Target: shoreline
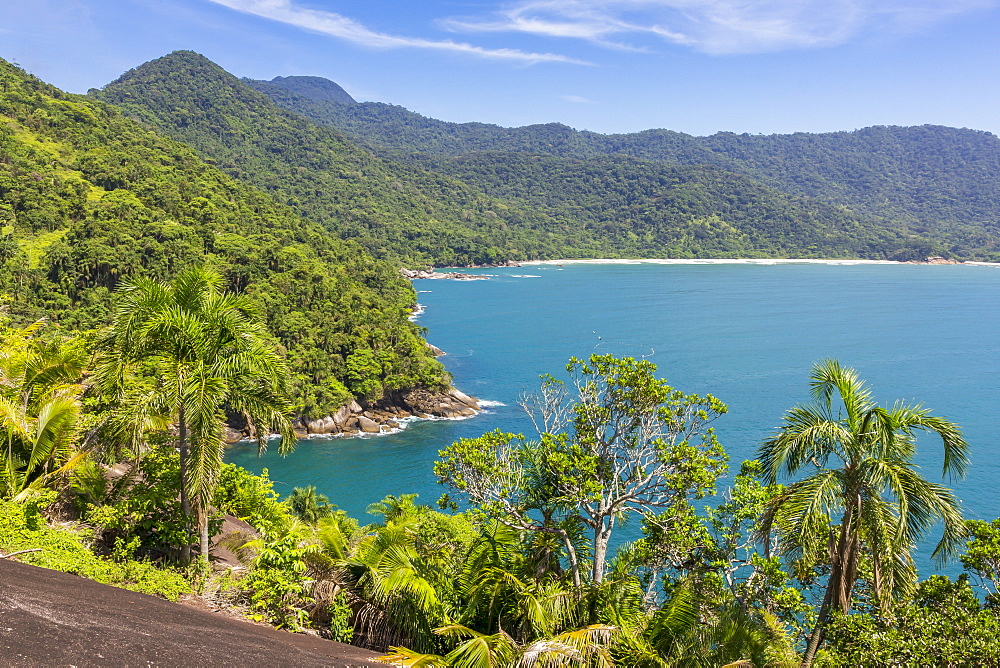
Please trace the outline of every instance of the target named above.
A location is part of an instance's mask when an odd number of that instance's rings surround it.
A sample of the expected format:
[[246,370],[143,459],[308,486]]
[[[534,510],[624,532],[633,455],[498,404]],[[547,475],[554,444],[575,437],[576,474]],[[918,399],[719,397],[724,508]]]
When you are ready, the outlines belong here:
[[692,258],[679,259],[645,258],[637,259],[606,258],[598,259],[525,260],[519,263],[523,265],[611,264],[633,265],[637,264],[692,265],[735,264],[765,265],[786,264],[863,265],[956,265],[1000,267],[1000,262],[995,263],[975,261],[924,262],[859,259],[765,258]]

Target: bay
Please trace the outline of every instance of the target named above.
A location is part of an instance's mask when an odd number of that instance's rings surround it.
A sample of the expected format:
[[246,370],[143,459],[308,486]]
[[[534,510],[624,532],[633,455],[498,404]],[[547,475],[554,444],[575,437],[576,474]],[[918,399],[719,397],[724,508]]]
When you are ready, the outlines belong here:
[[[750,263],[665,264],[653,263],[566,263],[478,271],[494,276],[488,281],[414,281],[424,311],[418,322],[428,329],[428,340],[449,353],[443,359],[459,390],[498,404],[468,421],[417,421],[398,434],[365,437],[303,440],[294,454],[284,459],[271,452],[259,458],[249,445],[230,448],[226,459],[257,472],[266,467],[282,496],[296,486],[313,484],[334,503],[365,522],[365,507],[389,494],[417,493],[422,503],[433,503],[443,491],[434,481],[432,467],[438,451],[459,438],[474,437],[494,429],[531,434],[531,424],[516,403],[520,394],[537,390],[539,374],[563,375],[568,357],[603,353],[646,358],[658,365],[658,374],[683,392],[716,395],[731,409],[715,425],[735,471],[779,425],[785,409],[809,400],[808,375],[813,362],[830,357],[855,368],[872,386],[879,403],[919,402],[962,426],[973,453],[969,476],[953,483],[968,517],[992,519],[999,515],[997,478],[1000,462],[994,440],[1000,429],[1000,267],[951,265]],[[941,448],[934,438],[921,437],[916,458],[924,476],[940,481]]]

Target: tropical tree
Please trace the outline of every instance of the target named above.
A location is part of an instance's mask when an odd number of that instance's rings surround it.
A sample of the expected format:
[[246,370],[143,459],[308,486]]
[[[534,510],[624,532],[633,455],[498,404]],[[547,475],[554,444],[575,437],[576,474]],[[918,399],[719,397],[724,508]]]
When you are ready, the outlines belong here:
[[418,653],[406,648],[392,647],[390,653],[379,659],[391,665],[412,668],[496,668],[502,666],[525,668],[540,666],[556,668],[562,666],[609,668],[614,665],[607,647],[616,628],[605,625],[592,625],[526,644],[519,644],[503,630],[487,635],[461,625],[453,624],[434,629],[435,633],[450,639],[464,641],[445,656]]
[[814,404],[792,407],[783,418],[784,426],[760,447],[758,454],[765,482],[773,485],[780,474],[793,476],[808,467],[809,476],[792,483],[767,506],[761,531],[776,532],[778,550],[806,568],[828,561],[831,575],[803,661],[811,664],[833,611],[849,612],[863,558],[870,559],[871,587],[880,605],[886,607],[894,595],[911,591],[916,577],[911,554],[916,542],[941,520],[945,531],[933,554],[938,559],[948,558],[959,547],[966,532],[956,499],[948,487],[927,481],[916,472],[913,462],[916,432],[934,432],[941,437],[944,447],[943,474],[962,475],[967,467],[967,445],[955,423],[932,415],[923,406],[898,403],[887,409],[873,402],[870,389],[852,368],[842,367],[835,359],[817,363],[810,374]]
[[[191,519],[200,536],[201,559],[208,561],[208,514],[219,471],[223,464],[223,435],[227,410],[243,416],[260,452],[266,448],[270,433],[281,433],[280,453],[289,453],[296,443],[289,419],[290,408],[286,388],[288,371],[259,317],[257,308],[247,297],[222,291],[222,278],[214,271],[196,267],[181,272],[169,285],[143,277],[121,285],[113,323],[99,338],[95,378],[98,388],[130,409],[126,412],[139,421],[151,414],[168,414],[177,428],[177,442],[180,455],[182,513]],[[153,381],[146,384],[134,380],[142,374]],[[190,560],[190,547],[184,546],[184,559]]]
[[574,392],[568,392],[565,382],[543,375],[541,394],[521,399],[541,436],[536,443],[514,434],[491,433],[477,439],[463,439],[443,451],[434,471],[440,481],[504,524],[520,530],[553,532],[562,538],[577,588],[581,584],[577,573],[581,557],[572,540],[573,525],[585,528],[591,535],[591,583],[600,583],[606,574],[610,541],[615,525],[631,513],[660,524],[689,515],[690,502],[713,491],[716,480],[726,469],[726,457],[709,424],[727,410],[724,404],[712,396],[685,395],[654,375],[657,366],[648,361],[593,354],[587,361],[572,358],[567,366]]
[[310,525],[315,525],[321,518],[330,516],[334,510],[327,496],[319,493],[314,485],[308,485],[304,487],[295,487],[287,500],[292,512],[302,521]]
[[21,498],[32,489],[37,489],[82,460],[82,453],[77,449],[81,418],[82,377],[86,354],[82,347],[71,342],[44,342],[37,336],[45,321],[39,321],[25,328],[0,331],[0,458],[0,496]]

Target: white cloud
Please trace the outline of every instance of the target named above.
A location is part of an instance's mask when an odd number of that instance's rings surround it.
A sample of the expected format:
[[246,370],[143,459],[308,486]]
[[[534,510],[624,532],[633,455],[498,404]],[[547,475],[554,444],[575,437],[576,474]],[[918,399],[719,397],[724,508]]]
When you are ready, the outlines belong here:
[[467,43],[444,40],[432,40],[415,37],[397,36],[373,31],[357,21],[336,13],[299,7],[290,0],[209,0],[235,10],[327,35],[367,47],[388,49],[401,48],[414,48],[446,51],[486,58],[512,61],[524,64],[533,64],[545,62],[556,62],[578,64],[587,64],[582,61],[558,54],[548,53],[532,53],[510,48],[490,49]]
[[594,100],[589,99],[585,97],[574,95],[563,95],[558,96],[565,101],[576,104],[595,104]]
[[515,32],[547,37],[585,40],[604,47],[644,50],[624,40],[664,41],[715,54],[766,52],[838,45],[866,30],[908,31],[923,28],[957,14],[996,6],[998,0],[522,0],[484,18],[449,19],[443,23],[452,30],[476,32]]

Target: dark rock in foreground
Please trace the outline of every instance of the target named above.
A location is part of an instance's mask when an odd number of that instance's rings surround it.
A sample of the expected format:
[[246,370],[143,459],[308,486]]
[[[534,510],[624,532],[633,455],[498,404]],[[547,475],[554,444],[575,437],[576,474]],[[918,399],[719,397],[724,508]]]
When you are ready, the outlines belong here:
[[101,584],[73,575],[0,559],[0,664],[22,666],[330,666],[340,668],[380,665],[377,653],[303,634],[295,634],[226,617],[212,612]]

